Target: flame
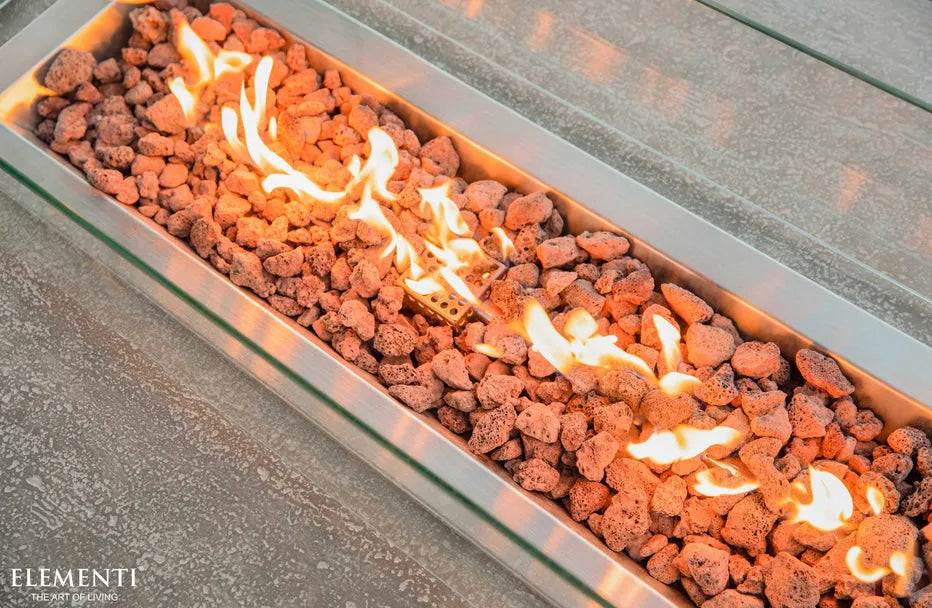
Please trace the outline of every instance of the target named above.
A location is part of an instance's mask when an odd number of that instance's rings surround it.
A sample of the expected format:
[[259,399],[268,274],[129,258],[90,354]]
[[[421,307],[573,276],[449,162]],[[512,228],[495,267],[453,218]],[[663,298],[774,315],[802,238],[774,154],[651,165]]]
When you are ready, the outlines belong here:
[[[381,204],[389,205],[398,198],[387,188],[399,162],[398,151],[389,135],[376,126],[366,134],[370,152],[364,164],[356,155],[345,164],[352,178],[341,191],[326,190],[274,151],[269,144],[278,138],[278,125],[274,117],[267,117],[269,85],[274,59],[267,55],[257,62],[252,90],[247,90],[245,78],[241,86],[238,107],[222,107],[221,112],[221,129],[234,156],[240,161],[251,165],[264,175],[260,185],[267,194],[282,189],[300,199],[329,204],[351,203],[358,195],[358,203],[346,214],[349,219],[360,220],[385,237],[386,242],[381,252],[382,257],[393,256],[393,262],[399,271],[407,271],[406,285],[423,296],[442,291],[441,281],[475,306],[480,303],[459,273],[490,261],[477,242],[471,238],[471,231],[450,196],[450,185],[420,190],[422,214],[430,216],[432,222],[425,233],[425,248],[437,260],[436,270],[427,277],[426,266],[413,245],[396,230],[383,211]],[[201,90],[224,74],[242,72],[255,60],[251,54],[222,50],[215,54],[184,20],[177,24],[176,45],[188,68],[188,81],[178,77],[168,84],[189,120],[194,120]]]
[[854,508],[852,498],[843,482],[833,474],[818,470],[809,465],[809,472],[810,490],[806,489],[802,482],[795,482],[791,488],[799,495],[803,497],[810,496],[812,501],[805,503],[799,498],[789,498],[795,510],[791,522],[807,522],[817,529],[824,531],[830,531],[840,528],[852,517]]
[[705,459],[720,469],[731,473],[726,485],[715,480],[715,469],[708,468],[696,474],[696,483],[693,488],[695,492],[707,496],[737,495],[752,491],[761,485],[754,480],[748,479],[735,467],[707,457]]
[[606,336],[598,335],[598,325],[588,312],[582,309],[576,309],[567,316],[564,332],[569,339],[556,330],[546,312],[537,300],[530,300],[525,307],[523,320],[516,329],[524,335],[538,352],[560,372],[566,374],[579,363],[607,370],[622,367],[632,368],[652,383],[656,383],[656,378],[651,369],[643,360],[626,352],[615,344],[617,338],[612,335]]
[[197,35],[186,21],[181,21],[176,28],[177,36],[176,47],[188,67],[194,71],[192,81],[189,86],[182,77],[177,77],[168,83],[169,88],[179,101],[188,120],[193,121],[196,117],[195,112],[201,89],[224,73],[244,71],[253,61],[251,54],[235,51],[222,50],[215,55],[201,38]]
[[873,486],[869,486],[866,488],[865,495],[866,499],[875,515],[880,515],[883,511],[885,503],[885,499],[883,494],[880,490]]
[[[568,374],[576,365],[583,365],[607,371],[625,367],[634,370],[649,383],[672,395],[690,391],[701,382],[698,378],[675,371],[666,374],[658,380],[651,367],[642,359],[627,352],[617,345],[617,337],[613,335],[601,335],[596,320],[585,309],[575,309],[568,314],[562,333],[556,330],[546,312],[537,300],[530,300],[525,306],[523,319],[514,326],[547,361],[563,374]],[[680,333],[674,326],[661,317],[655,316],[654,321],[669,368],[675,368],[682,359],[679,349]]]
[[500,250],[502,257],[502,261],[507,264],[513,254],[516,250],[515,246],[513,242],[504,231],[501,227],[493,227],[491,231],[496,237],[498,239],[500,246]]
[[861,581],[867,583],[875,583],[891,572],[891,570],[885,567],[865,568],[861,563],[863,551],[859,546],[855,545],[848,550],[845,560],[850,572]]
[[899,551],[893,551],[889,560],[890,569],[899,576],[906,576],[909,565],[909,557],[905,552]]
[[503,352],[498,348],[493,345],[485,343],[479,343],[473,346],[473,350],[482,354],[484,354],[492,358],[498,358],[502,356]]
[[848,550],[845,560],[850,572],[861,581],[867,583],[875,583],[891,573],[901,577],[906,576],[909,569],[910,555],[903,551],[892,551],[888,563],[889,567],[879,566],[872,568],[865,567],[862,563],[863,551],[860,546],[855,545]]
[[699,455],[709,448],[716,445],[730,445],[740,440],[742,436],[741,432],[733,428],[721,426],[710,429],[699,429],[686,425],[680,425],[671,430],[656,432],[643,442],[627,445],[628,452],[637,459],[648,459],[659,465],[667,465],[682,460],[686,460]]
[[660,315],[653,315],[652,321],[658,333],[658,337],[661,343],[661,352],[666,364],[667,373],[663,375],[659,383],[659,388],[668,394],[676,394],[690,391],[702,383],[698,378],[675,371],[683,360],[680,348],[681,335],[679,329]]

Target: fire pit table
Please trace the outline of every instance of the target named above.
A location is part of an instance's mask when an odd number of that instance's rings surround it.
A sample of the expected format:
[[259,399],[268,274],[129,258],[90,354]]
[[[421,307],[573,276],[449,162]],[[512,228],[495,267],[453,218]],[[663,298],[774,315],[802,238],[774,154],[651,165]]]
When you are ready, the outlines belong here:
[[[430,508],[558,602],[615,605],[815,605],[824,600],[907,598],[918,606],[932,602],[925,565],[932,451],[928,435],[931,350],[322,3],[223,3],[177,9],[92,2],[59,2],[4,48],[17,50],[0,70],[3,166],[171,293],[197,330],[244,364],[268,369],[266,381],[302,412],[376,465]],[[301,395],[312,395],[327,407],[309,407]]]

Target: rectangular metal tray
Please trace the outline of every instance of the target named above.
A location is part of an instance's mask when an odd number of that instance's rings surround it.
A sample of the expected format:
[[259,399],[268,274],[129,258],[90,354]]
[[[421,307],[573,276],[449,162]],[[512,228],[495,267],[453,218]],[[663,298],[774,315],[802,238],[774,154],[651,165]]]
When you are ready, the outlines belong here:
[[[4,164],[72,220],[85,227],[144,272],[120,270],[127,279],[284,396],[295,407],[363,457],[552,600],[562,604],[687,606],[687,599],[656,581],[628,558],[610,551],[583,526],[572,521],[557,504],[519,489],[500,468],[472,457],[462,440],[430,418],[414,414],[390,398],[376,380],[350,367],[312,334],[231,283],[156,224],[87,185],[82,175],[29,133],[35,119],[30,102],[40,92],[39,77],[48,58],[64,45],[92,51],[101,58],[115,54],[128,35],[127,5],[112,5],[104,0],[60,0],[0,50],[0,144]],[[888,430],[909,423],[932,428],[928,404],[932,402],[932,350],[527,120],[319,0],[257,0],[236,3],[246,11],[311,45],[310,64],[319,69],[339,69],[346,84],[389,105],[420,135],[449,135],[455,142],[467,180],[491,177],[519,190],[549,189],[566,219],[569,232],[612,228],[632,237],[632,253],[648,263],[660,281],[673,280],[695,291],[721,312],[733,318],[744,334],[778,343],[786,354],[813,345],[833,353],[856,386],[858,401],[884,417]],[[329,408],[309,394],[314,388],[337,402]],[[50,218],[49,209],[35,209],[36,214]]]

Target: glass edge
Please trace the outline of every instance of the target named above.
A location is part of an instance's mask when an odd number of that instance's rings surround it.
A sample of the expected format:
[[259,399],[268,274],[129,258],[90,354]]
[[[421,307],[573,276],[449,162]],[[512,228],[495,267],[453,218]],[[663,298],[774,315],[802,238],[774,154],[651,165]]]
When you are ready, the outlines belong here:
[[909,104],[928,112],[932,113],[932,102],[928,102],[865,72],[799,41],[741,13],[725,6],[714,0],[695,0],[700,4],[782,43],[792,48],[889,94]]
[[315,387],[302,376],[283,363],[214,312],[146,263],[127,248],[113,240],[106,234],[9,163],[7,159],[0,157],[0,169],[10,175],[88,233],[186,304],[201,314],[212,323],[303,389],[310,393],[397,458],[466,507],[470,511],[561,577],[579,592],[605,608],[613,608],[612,604],[542,551],[534,547],[465,495],[399,448],[391,443],[367,424],[341,406],[328,395]]

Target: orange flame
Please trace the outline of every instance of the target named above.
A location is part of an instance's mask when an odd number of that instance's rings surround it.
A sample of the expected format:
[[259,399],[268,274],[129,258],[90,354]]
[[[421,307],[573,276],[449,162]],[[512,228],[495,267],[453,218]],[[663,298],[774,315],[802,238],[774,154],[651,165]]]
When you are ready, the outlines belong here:
[[651,369],[642,359],[626,352],[616,344],[617,337],[612,335],[604,336],[598,334],[598,325],[588,312],[582,309],[576,309],[568,314],[564,328],[565,337],[555,329],[543,307],[535,300],[530,300],[525,307],[523,322],[516,329],[525,336],[537,351],[560,372],[566,374],[578,364],[586,365],[607,370],[622,367],[632,368],[652,383],[656,383],[656,378]]
[[177,77],[168,83],[169,88],[181,105],[188,120],[192,121],[196,118],[195,111],[201,89],[224,73],[245,70],[253,61],[251,54],[234,51],[222,50],[215,55],[201,38],[197,35],[186,21],[181,21],[177,27],[177,50],[189,67],[194,69],[194,80],[189,86],[182,77]]
[[727,483],[719,483],[715,478],[715,469],[709,468],[696,474],[696,483],[693,488],[697,493],[707,496],[737,495],[752,491],[761,485],[756,481],[747,478],[735,467],[708,457],[704,459],[712,463],[721,470],[727,471],[731,475],[727,479]]
[[[795,512],[791,520],[793,523],[800,522],[807,522],[817,529],[824,531],[830,531],[840,528],[852,517],[854,508],[852,498],[843,482],[833,474],[816,469],[810,466],[809,471],[810,490],[806,488],[801,482],[795,482],[792,487],[798,497],[788,499],[793,503]],[[811,496],[811,501],[805,504],[800,497]]]
[[513,242],[504,231],[501,227],[493,227],[491,231],[496,237],[498,239],[500,246],[500,250],[502,257],[502,261],[507,264],[513,254],[516,250],[515,246]]
[[473,346],[473,350],[479,353],[484,354],[492,358],[498,358],[502,356],[503,352],[498,348],[493,345],[485,343],[478,343]]
[[653,315],[652,321],[658,333],[658,337],[661,343],[661,351],[666,365],[667,373],[662,376],[659,383],[659,388],[668,394],[676,394],[684,392],[689,392],[702,383],[698,378],[675,371],[683,360],[680,348],[681,335],[679,329],[660,315]]
[[[596,320],[585,309],[575,309],[568,314],[562,333],[556,330],[546,312],[537,300],[530,300],[525,306],[523,319],[514,326],[551,365],[563,374],[567,374],[578,364],[606,371],[626,367],[634,370],[649,383],[672,395],[690,391],[701,382],[698,378],[682,373],[673,371],[665,374],[658,380],[651,367],[642,359],[627,352],[617,345],[617,337],[613,335],[601,335]],[[661,317],[655,316],[654,321],[669,368],[675,368],[682,359],[679,349],[680,333],[674,326]]]
[[659,465],[667,465],[682,460],[686,460],[699,455],[709,448],[716,445],[732,445],[741,439],[742,435],[740,431],[729,427],[720,426],[710,429],[699,429],[686,425],[679,425],[673,429],[656,432],[643,442],[627,445],[628,452],[637,459],[648,459]]
[[[342,191],[328,191],[271,149],[266,140],[275,141],[278,135],[277,120],[266,117],[270,79],[274,60],[267,55],[258,62],[253,80],[252,103],[244,81],[241,87],[239,108],[223,107],[221,111],[221,128],[235,158],[252,165],[265,175],[261,182],[264,192],[271,193],[278,189],[288,190],[299,198],[330,204],[344,203],[355,193],[359,192],[359,203],[347,214],[350,219],[363,221],[388,239],[381,256],[394,255],[394,264],[401,271],[408,271],[407,285],[418,293],[428,294],[441,289],[440,281],[446,282],[455,292],[475,305],[478,301],[467,284],[456,272],[488,259],[477,242],[469,237],[470,230],[449,194],[449,185],[438,188],[421,190],[421,211],[432,215],[433,222],[427,231],[425,246],[438,262],[436,276],[426,276],[425,267],[412,244],[398,233],[383,213],[380,202],[390,203],[397,197],[387,188],[399,162],[398,151],[389,135],[376,126],[367,133],[370,153],[364,164],[355,156],[346,163],[352,178]],[[214,54],[185,21],[177,25],[177,46],[190,71],[190,84],[178,77],[168,84],[190,120],[196,118],[196,107],[201,89],[223,74],[245,70],[254,60],[251,54],[222,50]]]
[[873,486],[867,486],[865,493],[865,497],[875,515],[880,515],[883,511],[885,503],[885,499],[883,494],[880,490]]
[[860,546],[854,545],[847,551],[845,560],[850,572],[861,581],[867,583],[875,583],[891,573],[901,577],[906,576],[909,568],[911,556],[903,551],[892,551],[888,563],[889,567],[881,566],[870,568],[864,566],[862,562],[863,552]]

